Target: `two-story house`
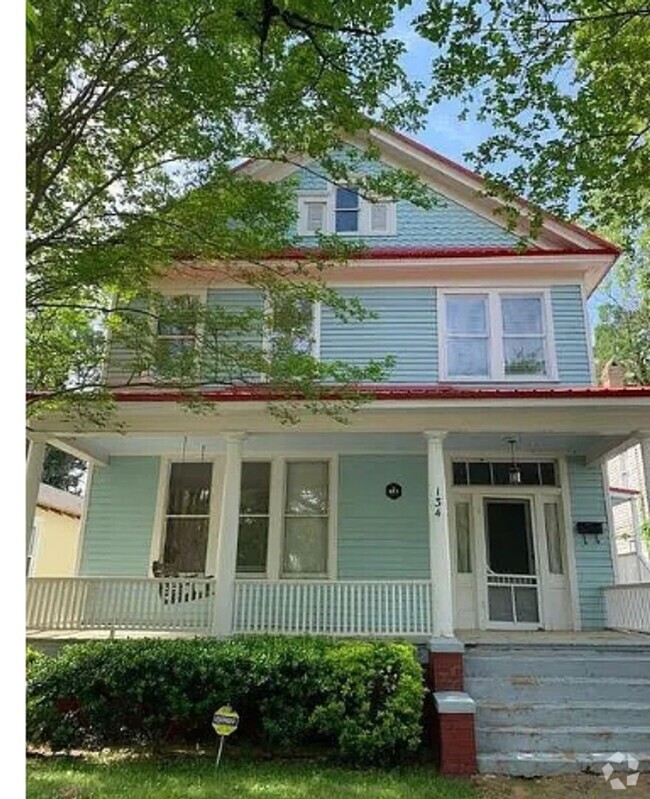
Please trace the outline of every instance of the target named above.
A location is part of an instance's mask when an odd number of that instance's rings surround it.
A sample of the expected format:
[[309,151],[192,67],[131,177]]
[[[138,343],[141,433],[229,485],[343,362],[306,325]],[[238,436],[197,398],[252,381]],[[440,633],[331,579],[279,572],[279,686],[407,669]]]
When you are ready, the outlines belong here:
[[[388,382],[366,388],[373,398],[342,425],[328,417],[310,415],[289,429],[267,411],[271,387],[206,388],[204,398],[218,406],[218,414],[193,414],[178,405],[176,392],[156,387],[116,391],[117,412],[107,428],[78,428],[62,418],[36,420],[27,476],[31,486],[47,439],[92,462],[75,579],[30,580],[27,624],[30,631],[143,631],[185,634],[275,633],[397,637],[430,644],[431,651],[456,654],[464,643],[530,641],[613,627],[649,631],[648,591],[614,588],[611,514],[603,463],[611,451],[650,434],[650,389],[596,387],[585,303],[619,255],[616,246],[579,227],[546,215],[534,244],[522,251],[517,230],[509,230],[499,212],[501,201],[483,195],[479,176],[401,135],[377,131],[371,134],[385,164],[414,171],[442,200],[428,210],[404,200],[370,203],[353,188],[334,184],[317,166],[247,162],[239,169],[265,182],[298,175],[298,233],[307,248],[318,230],[362,239],[368,247],[327,278],[344,295],[357,297],[377,315],[361,324],[341,324],[327,308],[313,307],[313,348],[319,358],[361,362],[391,354],[396,362]],[[257,291],[228,281],[207,263],[189,279],[176,272],[159,281],[162,293],[199,295],[207,302],[235,307],[263,302]],[[462,688],[461,682],[434,681],[435,689]],[[478,732],[486,770],[495,767]],[[517,743],[504,742],[502,751],[517,749]],[[477,697],[483,676],[474,676]]]

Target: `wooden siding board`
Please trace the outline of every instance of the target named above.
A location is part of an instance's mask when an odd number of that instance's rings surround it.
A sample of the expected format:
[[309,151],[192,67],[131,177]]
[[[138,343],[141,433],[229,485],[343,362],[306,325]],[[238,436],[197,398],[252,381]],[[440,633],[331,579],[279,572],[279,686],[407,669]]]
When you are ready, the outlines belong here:
[[80,576],[148,576],[150,569],[150,551],[156,506],[160,464],[160,457],[144,457],[116,456],[111,459],[110,466],[94,469],[90,488],[88,511],[82,540],[83,544],[80,571]]
[[590,366],[590,358],[585,325],[584,302],[580,285],[556,285],[551,287],[551,296],[555,344],[559,381],[567,385],[590,385],[592,381]]
[[329,308],[323,307],[321,321],[320,346],[321,359],[328,361],[341,360],[357,365],[362,365],[373,359],[381,359],[388,355],[394,355],[396,362],[389,379],[390,383],[435,383],[438,379],[437,310],[435,288],[374,288],[342,289],[341,294],[347,298],[358,297],[364,307],[377,315],[375,319],[368,319],[361,323],[344,323],[337,319]]
[[[429,579],[429,550],[426,475],[426,456],[388,456],[353,455],[339,457],[338,551],[338,579]],[[402,486],[403,494],[399,500],[390,500],[385,493],[386,484],[396,482]]]
[[579,600],[583,629],[602,629],[605,625],[605,611],[603,593],[604,588],[614,584],[614,575],[605,497],[601,470],[599,466],[587,467],[583,458],[568,458],[568,466],[573,524],[582,521],[602,522],[604,526],[604,533],[599,542],[589,537],[585,544],[583,538],[572,531],[577,569]]

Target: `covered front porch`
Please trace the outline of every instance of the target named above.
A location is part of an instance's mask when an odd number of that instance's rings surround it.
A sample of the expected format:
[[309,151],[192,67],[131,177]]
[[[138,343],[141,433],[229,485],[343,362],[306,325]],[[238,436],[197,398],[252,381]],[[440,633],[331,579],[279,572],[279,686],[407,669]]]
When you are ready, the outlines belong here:
[[607,499],[601,469],[603,457],[637,436],[647,415],[646,398],[630,401],[626,412],[603,400],[493,399],[483,402],[431,400],[371,404],[354,415],[345,430],[329,419],[310,417],[293,429],[284,428],[257,402],[234,404],[216,414],[196,415],[165,403],[128,402],[120,410],[125,429],[77,432],[52,419],[34,434],[27,475],[35,473],[40,449],[48,439],[90,459],[93,464],[81,546],[75,576],[29,579],[27,625],[30,635],[97,634],[228,635],[242,633],[311,634],[407,638],[416,641],[452,637],[465,629],[532,633],[606,628],[650,630],[647,587],[616,588]]

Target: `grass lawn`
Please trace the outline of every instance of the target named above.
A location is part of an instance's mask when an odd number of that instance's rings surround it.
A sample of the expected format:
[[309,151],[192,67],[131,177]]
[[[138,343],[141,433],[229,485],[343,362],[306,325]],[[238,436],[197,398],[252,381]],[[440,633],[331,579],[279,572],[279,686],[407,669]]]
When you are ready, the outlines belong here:
[[351,770],[313,762],[224,761],[216,774],[214,770],[214,761],[203,757],[169,760],[117,759],[48,757],[28,760],[27,769],[27,796],[31,799],[209,799],[219,797],[239,799],[473,799],[479,795],[469,780],[452,780],[438,777],[431,767],[410,767],[399,770]]

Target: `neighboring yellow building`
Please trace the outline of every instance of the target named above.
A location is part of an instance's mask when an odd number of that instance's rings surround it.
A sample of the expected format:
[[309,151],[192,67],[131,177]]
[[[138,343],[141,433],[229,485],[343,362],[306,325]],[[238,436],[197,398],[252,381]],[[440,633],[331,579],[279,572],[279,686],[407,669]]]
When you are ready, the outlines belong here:
[[69,577],[75,575],[83,504],[83,498],[65,491],[42,483],[39,489],[30,556],[28,560],[28,577]]

